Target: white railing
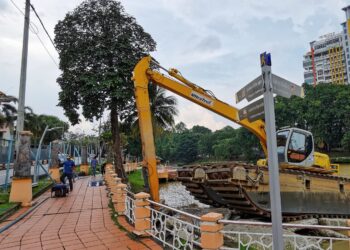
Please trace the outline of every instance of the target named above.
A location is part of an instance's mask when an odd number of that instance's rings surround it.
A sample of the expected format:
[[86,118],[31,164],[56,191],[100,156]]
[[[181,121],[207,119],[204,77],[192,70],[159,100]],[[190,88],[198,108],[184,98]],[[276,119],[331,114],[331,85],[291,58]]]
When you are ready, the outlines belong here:
[[[310,236],[306,236],[294,234],[284,234],[284,249],[289,250],[330,250],[337,249],[341,250],[350,249],[350,239],[345,236],[343,238],[337,237]],[[223,230],[220,232],[224,234],[224,246],[219,249],[226,250],[256,249],[267,250],[273,249],[272,233],[254,232],[244,232],[244,230],[239,231],[235,230]],[[327,230],[334,230],[338,231],[343,230],[350,230],[349,227],[311,225],[297,224],[283,224],[283,228],[297,228]],[[248,221],[239,221],[221,220],[222,223],[229,224],[244,225],[250,227],[270,227],[271,223],[256,222]]]
[[[142,207],[150,210],[150,214],[143,220],[150,221],[150,230],[143,231],[148,234],[161,243],[166,249],[190,249],[201,249],[201,233],[200,229],[201,221],[201,217],[185,212],[151,200],[145,199],[150,204]],[[273,249],[273,238],[271,232],[272,223],[267,222],[263,222],[222,219],[214,223],[223,226],[223,230],[215,232],[221,237],[221,243],[223,238],[224,244],[220,243],[220,249],[225,250],[268,250]],[[350,227],[340,226],[312,225],[283,223],[283,228],[318,230],[325,232],[332,230],[329,235],[334,235],[334,237],[314,236],[309,236],[297,234],[290,231],[285,231],[283,236],[284,240],[285,250],[341,250],[350,249],[350,238],[337,232],[350,232]],[[125,197],[125,215],[130,224],[135,225],[135,203],[134,194],[126,189],[127,194]],[[207,241],[203,240],[203,244]]]
[[[288,235],[284,235],[284,245],[285,249],[290,250],[323,250],[344,249],[349,249],[349,239],[343,238],[324,237],[314,236]],[[272,250],[272,234],[270,233],[239,232],[233,231],[221,231],[225,235],[224,239],[225,243],[224,247],[219,249],[226,250],[256,249],[267,250]]]
[[135,216],[134,212],[135,208],[135,203],[134,205],[135,200],[129,195],[126,195],[125,203],[126,203],[125,209],[125,213],[124,213],[127,218],[130,224],[131,223],[133,226],[135,223]]
[[[190,219],[187,215],[186,221],[177,217],[173,214],[169,215],[156,209],[149,207],[151,211],[151,230],[146,231],[153,237],[162,243],[164,247],[169,247],[172,249],[200,249],[200,230],[199,226],[195,224],[199,224],[200,217],[191,216]],[[191,220],[194,218],[199,221],[195,223]],[[184,213],[180,213],[179,216],[184,216]],[[171,209],[171,211],[176,213],[175,209]],[[157,206],[164,206],[158,203]]]

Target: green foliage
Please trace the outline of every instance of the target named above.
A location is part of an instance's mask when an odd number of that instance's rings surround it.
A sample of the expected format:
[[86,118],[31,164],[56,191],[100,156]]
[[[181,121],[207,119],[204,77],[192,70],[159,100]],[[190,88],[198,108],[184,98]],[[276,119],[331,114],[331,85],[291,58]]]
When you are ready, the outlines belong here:
[[197,158],[198,150],[197,152],[197,147],[198,139],[197,135],[190,132],[185,132],[177,135],[174,139],[174,148],[175,154],[174,156],[176,160],[177,158],[177,162],[186,164],[189,163],[194,162]]
[[256,161],[261,155],[261,151],[258,139],[252,134],[244,128],[235,129],[228,126],[220,130],[213,132],[208,128],[201,126],[195,126],[191,129],[187,129],[184,123],[181,122],[176,125],[174,131],[169,130],[156,137],[155,143],[157,155],[163,159],[163,161],[170,161],[182,164],[186,164],[198,161],[223,160],[235,160],[240,159],[252,161]]
[[293,97],[290,99],[279,97],[276,98],[276,122],[278,127],[289,126],[296,126],[310,131],[314,134],[315,141],[318,146],[326,151],[330,151],[334,148],[339,148],[342,144],[341,142],[346,132],[350,130],[350,85],[323,84],[319,84],[315,87],[308,85],[304,85],[305,91],[305,98],[303,99],[297,97]]
[[133,103],[133,84],[131,80],[133,68],[140,58],[155,50],[156,44],[150,35],[143,30],[133,17],[127,14],[119,2],[112,0],[88,0],[83,2],[71,12],[67,13],[64,19],[58,22],[55,28],[55,43],[60,56],[60,67],[62,74],[57,80],[61,88],[59,95],[59,106],[63,107],[66,115],[73,124],[79,123],[78,110],[81,104],[84,117],[91,120],[95,117],[100,117],[105,109],[117,108],[118,116],[127,116]]
[[62,128],[50,131],[49,130],[46,134],[43,141],[43,144],[48,144],[52,141],[61,138],[63,133],[64,132],[68,131],[69,127],[69,124],[59,119],[58,117],[49,115],[37,115],[33,113],[31,114],[26,116],[24,127],[25,129],[30,131],[33,133],[32,142],[34,144],[38,144],[46,126],[50,128],[60,127]]
[[341,141],[342,146],[345,150],[350,151],[350,131],[347,131],[344,135]]
[[117,172],[122,179],[127,178],[122,166],[121,149],[121,143],[119,125],[120,121],[126,120],[134,111],[135,104],[134,100],[133,83],[131,79],[134,67],[140,58],[155,50],[156,44],[150,34],[146,33],[133,17],[126,13],[120,2],[112,0],[86,0],[71,12],[55,26],[55,42],[60,58],[60,68],[63,72],[57,80],[61,88],[59,95],[59,106],[63,107],[65,114],[73,125],[80,122],[78,110],[81,106],[83,116],[91,121],[95,118],[100,118],[105,110],[110,110],[110,117],[114,156]]
[[9,126],[13,126],[14,121],[16,120],[17,114],[17,110],[14,104],[17,100],[15,98],[12,104],[10,101],[10,103],[0,102],[0,127],[5,126],[3,125]]
[[142,172],[141,169],[140,169],[133,172],[128,175],[128,179],[131,186],[131,189],[133,193],[137,193],[143,191],[144,185],[144,181],[142,176]]

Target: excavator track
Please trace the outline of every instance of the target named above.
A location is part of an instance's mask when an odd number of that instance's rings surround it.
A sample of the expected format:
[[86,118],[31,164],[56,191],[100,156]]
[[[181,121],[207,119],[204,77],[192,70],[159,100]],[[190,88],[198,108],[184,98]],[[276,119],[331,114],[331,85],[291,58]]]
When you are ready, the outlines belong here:
[[[268,182],[265,180],[267,172],[267,168],[240,162],[224,162],[222,163],[214,163],[210,164],[186,166],[178,170],[178,178],[192,195],[201,202],[216,207],[226,207],[234,210],[241,214],[260,217],[271,218],[271,213],[266,204],[260,204],[251,198],[250,193],[258,192],[262,185],[268,186]],[[304,175],[304,178],[319,178],[345,184],[350,183],[350,178],[343,177],[317,172],[304,171],[301,169],[289,168],[280,169],[280,175],[286,174],[293,175],[297,178]],[[329,213],[308,213],[306,210],[306,213],[283,212],[283,221],[293,221],[302,219],[326,217],[333,218],[350,218],[350,211],[335,214]]]

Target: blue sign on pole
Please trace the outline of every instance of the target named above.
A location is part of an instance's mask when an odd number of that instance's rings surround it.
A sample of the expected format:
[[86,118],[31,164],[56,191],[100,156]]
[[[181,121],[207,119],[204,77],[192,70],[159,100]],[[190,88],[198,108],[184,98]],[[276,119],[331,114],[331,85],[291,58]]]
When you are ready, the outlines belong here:
[[260,57],[261,67],[266,66],[271,66],[271,54],[269,53],[263,52],[265,53],[260,54]]

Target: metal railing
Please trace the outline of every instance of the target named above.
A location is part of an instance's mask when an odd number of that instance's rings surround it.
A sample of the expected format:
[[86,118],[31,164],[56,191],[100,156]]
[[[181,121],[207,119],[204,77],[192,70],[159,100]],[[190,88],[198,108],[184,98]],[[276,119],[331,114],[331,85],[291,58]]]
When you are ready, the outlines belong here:
[[[200,249],[200,217],[194,215],[151,200],[147,199],[151,206],[146,206],[150,211],[151,217],[145,220],[150,220],[151,229],[146,231],[150,236],[162,243],[164,247],[168,247],[172,249]],[[127,194],[125,200],[126,205],[124,214],[130,224],[135,225],[135,203],[134,194],[130,190],[126,189]]]
[[[200,249],[200,217],[170,207],[153,201],[152,200],[148,200],[151,204],[149,208],[151,212],[151,229],[146,232],[162,243],[164,247],[169,247],[173,249]],[[155,209],[155,207],[160,208],[160,207],[172,213],[168,214],[159,209]]]
[[134,205],[135,200],[129,195],[127,195],[126,198],[125,202],[126,204],[125,213],[124,213],[128,220],[130,224],[135,225],[135,216],[134,212],[135,208],[135,203]]
[[[291,250],[328,250],[337,249],[336,247],[340,247],[338,249],[349,249],[349,239],[343,238],[328,237],[316,236],[288,235],[283,235],[284,243],[284,249]],[[272,237],[272,233],[261,233],[234,231],[221,231],[225,235],[224,239],[225,243],[220,249],[225,250],[255,249],[271,250],[273,249],[272,244],[273,244]]]
[[[268,232],[252,232],[252,229],[248,232],[247,228],[239,228],[241,229],[229,230],[225,229],[220,232],[224,235],[224,246],[219,249],[226,250],[255,249],[259,249],[266,250],[273,249],[272,233]],[[284,249],[291,250],[310,250],[308,249],[316,250],[349,249],[350,245],[350,240],[347,236],[341,237],[307,236],[303,235],[293,234],[290,231],[290,234],[283,234],[284,242]],[[283,224],[283,228],[307,229],[330,230],[341,231],[350,230],[350,227],[314,225],[296,224]],[[271,227],[271,223],[247,221],[242,221],[220,220],[219,223],[251,227]],[[264,231],[262,230],[255,230],[256,231]]]
[[[201,233],[200,229],[201,217],[168,206],[148,199],[146,200],[151,204],[145,207],[150,210],[150,217],[144,219],[150,221],[150,229],[145,232],[161,243],[166,249],[201,249]],[[271,229],[273,223],[265,222],[228,220],[223,219],[216,222],[225,228],[217,232],[223,236],[224,244],[220,249],[225,250],[239,250],[243,249],[248,250],[268,250],[273,249],[273,243]],[[350,249],[350,238],[339,233],[329,231],[329,236],[311,236],[296,234],[292,230],[288,231],[286,230],[283,235],[284,239],[284,249],[289,250],[323,250]],[[340,226],[294,224],[284,223],[282,228],[289,229],[306,229],[315,231],[323,229],[323,233],[329,230],[350,232],[350,227]],[[125,215],[130,224],[135,225],[135,203],[134,194],[127,190]]]

